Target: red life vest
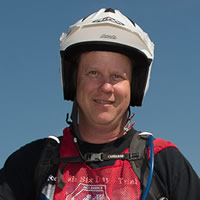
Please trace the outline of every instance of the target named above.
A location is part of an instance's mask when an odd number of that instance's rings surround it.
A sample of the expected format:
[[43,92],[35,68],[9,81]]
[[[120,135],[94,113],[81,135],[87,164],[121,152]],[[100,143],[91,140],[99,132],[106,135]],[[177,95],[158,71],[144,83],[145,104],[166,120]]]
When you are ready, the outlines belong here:
[[[56,182],[56,187],[54,195],[54,200],[119,200],[139,200],[141,195],[141,186],[140,182],[132,168],[128,160],[116,160],[113,166],[104,167],[95,169],[90,168],[86,163],[68,163],[64,170],[63,175],[63,180],[66,184],[62,190],[58,188]],[[68,157],[79,156],[78,151],[73,141],[73,136],[67,127],[64,132],[62,144],[60,150],[60,157]],[[176,147],[170,142],[168,142],[161,139],[155,139],[154,142],[154,150],[155,154],[165,148],[170,147]],[[128,153],[130,149],[126,149],[123,153]],[[63,164],[60,164],[59,169],[61,168]]]

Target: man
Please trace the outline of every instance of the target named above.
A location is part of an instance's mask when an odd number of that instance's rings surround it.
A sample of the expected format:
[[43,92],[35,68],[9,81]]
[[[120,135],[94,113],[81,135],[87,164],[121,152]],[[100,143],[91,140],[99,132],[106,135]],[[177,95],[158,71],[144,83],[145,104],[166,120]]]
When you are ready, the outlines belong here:
[[[173,144],[160,139],[151,140],[151,135],[146,133],[139,133],[132,128],[129,106],[141,106],[143,98],[148,88],[152,61],[154,57],[153,51],[154,47],[147,34],[136,24],[116,10],[110,9],[103,9],[80,20],[70,28],[69,33],[61,35],[61,68],[64,99],[73,101],[72,122],[67,120],[70,126],[64,129],[61,141],[54,137],[48,140],[39,140],[25,146],[9,157],[4,167],[0,172],[0,199],[16,200],[30,199],[79,200],[84,199],[107,200],[133,200],[146,199],[195,200],[200,199],[200,180],[188,162]],[[146,142],[147,137],[150,147]]]

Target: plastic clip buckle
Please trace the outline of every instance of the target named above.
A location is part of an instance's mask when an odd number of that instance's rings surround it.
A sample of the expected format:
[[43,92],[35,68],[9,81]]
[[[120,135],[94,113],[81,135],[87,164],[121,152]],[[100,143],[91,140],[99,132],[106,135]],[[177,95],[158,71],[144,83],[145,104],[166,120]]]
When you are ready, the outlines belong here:
[[85,160],[89,162],[99,161],[103,161],[103,153],[88,153],[86,154],[85,155]]
[[140,158],[140,154],[138,153],[128,153],[128,160],[132,161],[135,160],[139,160]]

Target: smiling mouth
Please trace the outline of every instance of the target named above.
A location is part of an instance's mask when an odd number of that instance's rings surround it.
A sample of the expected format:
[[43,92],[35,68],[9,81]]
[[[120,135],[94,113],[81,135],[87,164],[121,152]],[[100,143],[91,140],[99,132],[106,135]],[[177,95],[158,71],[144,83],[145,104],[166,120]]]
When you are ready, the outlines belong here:
[[96,103],[101,104],[105,104],[103,105],[108,104],[110,105],[114,103],[113,101],[99,100],[95,100]]

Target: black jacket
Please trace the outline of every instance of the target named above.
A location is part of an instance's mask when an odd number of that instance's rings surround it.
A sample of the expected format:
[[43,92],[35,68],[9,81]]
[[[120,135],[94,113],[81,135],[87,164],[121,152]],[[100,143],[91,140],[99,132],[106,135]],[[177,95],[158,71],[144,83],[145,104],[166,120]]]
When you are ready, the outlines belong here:
[[[34,182],[34,177],[35,169],[39,160],[42,150],[45,144],[45,139],[41,139],[28,144],[21,148],[10,156],[7,160],[4,166],[0,171],[0,200],[35,200],[35,192],[36,190]],[[164,190],[167,197],[171,200],[200,200],[200,180],[187,160],[183,156],[180,151],[175,148],[167,148],[156,154],[155,159],[155,170],[160,179],[162,183],[162,187]],[[81,148],[84,149],[92,149],[94,148],[92,144],[84,143]],[[122,149],[127,147],[126,143],[120,145]],[[111,144],[109,148],[113,150],[113,146]],[[97,165],[92,167],[98,167]]]

